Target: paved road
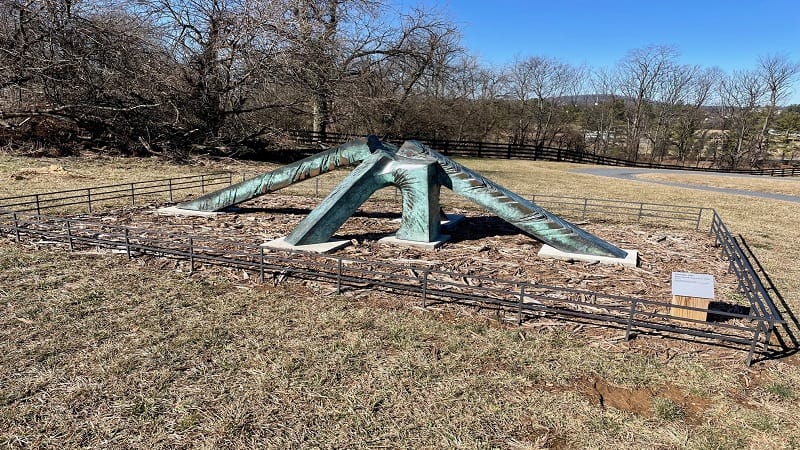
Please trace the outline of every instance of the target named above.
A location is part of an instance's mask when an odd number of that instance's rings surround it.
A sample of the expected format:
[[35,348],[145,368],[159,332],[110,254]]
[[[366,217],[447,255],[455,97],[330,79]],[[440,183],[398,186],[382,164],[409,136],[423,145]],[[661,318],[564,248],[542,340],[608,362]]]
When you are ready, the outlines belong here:
[[[682,171],[678,170],[635,168],[605,167],[601,168],[589,168],[572,170],[573,172],[630,180],[641,182],[707,191],[731,194],[786,201],[796,203],[800,203],[800,197],[774,193],[762,192],[743,189],[726,188],[698,185],[694,184],[647,179],[642,179],[638,178],[639,175],[648,173],[659,174],[696,174],[704,176],[741,177],[746,177],[763,179],[763,176],[752,175]],[[770,178],[775,180],[794,181],[796,179]]]

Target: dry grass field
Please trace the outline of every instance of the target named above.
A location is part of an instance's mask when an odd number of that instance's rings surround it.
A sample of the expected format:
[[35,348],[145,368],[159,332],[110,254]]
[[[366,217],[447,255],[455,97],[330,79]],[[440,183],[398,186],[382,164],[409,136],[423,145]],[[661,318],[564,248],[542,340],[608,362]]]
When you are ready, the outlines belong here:
[[[69,253],[47,246],[19,245],[3,237],[0,250],[0,446],[8,448],[514,448],[670,448],[711,449],[746,448],[800,448],[800,373],[796,356],[744,366],[742,352],[719,352],[708,346],[646,336],[625,342],[618,333],[588,333],[571,322],[521,328],[450,308],[422,310],[415,301],[364,292],[335,295],[328,286],[294,283],[261,285],[213,273],[190,273],[177,264],[159,268],[138,259],[84,252]],[[798,205],[570,173],[570,164],[515,161],[461,160],[466,165],[518,192],[696,205],[717,208],[732,230],[745,236],[793,310],[800,311],[800,249],[794,244]],[[220,169],[255,173],[267,165],[229,161],[178,165],[154,159],[32,159],[0,155],[0,196],[211,172]]]
[[672,173],[664,174],[657,174],[649,173],[638,175],[637,178],[708,186],[724,188],[743,189],[759,192],[764,192],[796,196],[800,196],[800,179],[795,177],[791,178],[769,177],[728,177],[715,175],[701,174],[688,172],[684,174],[676,174]]

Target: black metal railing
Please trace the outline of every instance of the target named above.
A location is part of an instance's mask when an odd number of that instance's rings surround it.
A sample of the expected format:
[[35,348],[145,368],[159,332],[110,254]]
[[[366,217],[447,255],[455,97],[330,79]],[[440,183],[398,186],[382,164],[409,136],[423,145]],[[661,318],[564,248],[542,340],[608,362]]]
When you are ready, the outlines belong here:
[[[791,167],[740,169],[733,169],[714,167],[697,167],[641,161],[634,161],[589,153],[577,150],[524,144],[463,140],[429,139],[416,139],[447,156],[454,156],[495,159],[521,159],[554,161],[639,168],[666,169],[704,172],[746,174],[779,177],[800,176],[800,167]],[[351,133],[334,133],[328,132],[324,134],[307,130],[291,130],[287,133],[300,144],[322,143],[329,145],[337,145],[363,136]],[[411,138],[387,136],[386,141],[398,143]]]
[[5,210],[19,212],[34,212],[38,214],[56,209],[66,210],[70,207],[78,207],[90,213],[99,206],[106,205],[115,200],[125,199],[131,206],[148,198],[158,198],[160,201],[165,193],[169,202],[174,201],[175,194],[184,194],[188,191],[198,191],[203,194],[208,190],[214,190],[225,185],[230,185],[233,181],[234,174],[227,172],[214,173],[145,181],[64,190],[14,196],[0,198],[0,210]]
[[652,300],[546,285],[520,280],[509,280],[471,274],[434,270],[422,265],[402,264],[292,251],[268,251],[256,245],[201,236],[172,233],[154,229],[115,226],[81,219],[12,213],[4,215],[0,227],[4,233],[18,241],[37,240],[51,244],[60,243],[73,250],[88,246],[109,249],[132,257],[146,255],[176,258],[187,262],[190,272],[203,264],[219,265],[253,271],[262,283],[268,275],[272,278],[285,276],[329,282],[336,285],[338,293],[345,288],[372,288],[419,297],[425,308],[433,302],[455,302],[494,308],[516,314],[516,321],[520,324],[533,317],[548,316],[608,324],[625,330],[626,339],[636,332],[661,332],[670,335],[694,337],[716,345],[723,343],[734,348],[744,344],[748,351],[746,362],[750,363],[756,351],[767,352],[769,348],[769,335],[776,325],[783,322],[767,303],[768,298],[761,290],[748,314],[725,311],[713,311],[716,321],[705,321],[685,318],[677,319],[672,315],[675,309],[699,311],[703,309]]
[[43,210],[62,211],[76,208],[91,213],[99,207],[117,205],[113,200],[123,199],[133,205],[141,198],[175,202],[175,192],[186,193],[233,183],[239,176],[227,172],[204,175],[76,189],[4,198],[0,199],[0,226],[3,232],[17,240],[42,239],[47,242],[61,243],[73,249],[83,246],[96,246],[123,252],[132,258],[138,254],[150,254],[187,260],[191,270],[198,264],[216,264],[256,271],[262,282],[267,274],[288,274],[336,283],[337,288],[367,286],[420,296],[424,307],[433,301],[454,301],[516,312],[518,321],[543,314],[558,317],[604,323],[624,328],[627,338],[635,331],[663,332],[676,336],[690,336],[708,341],[748,346],[748,365],[756,351],[766,354],[770,351],[770,339],[776,325],[784,322],[752,264],[717,212],[709,208],[615,200],[543,195],[529,196],[537,204],[571,218],[644,222],[648,219],[660,224],[668,222],[697,229],[708,225],[738,281],[739,289],[750,305],[747,315],[726,311],[713,311],[716,321],[678,320],[670,314],[670,308],[693,310],[700,309],[641,298],[618,296],[589,291],[542,285],[521,280],[505,280],[471,274],[437,271],[426,267],[297,252],[275,253],[254,245],[205,237],[170,233],[160,230],[113,226],[74,216],[69,218],[42,215]]
[[661,224],[668,221],[691,226],[696,230],[700,230],[703,222],[708,220],[709,214],[714,210],[707,208],[690,206],[640,202],[632,202],[619,200],[588,198],[534,194],[529,197],[535,204],[575,219],[585,220],[589,218],[604,220],[619,219],[639,223],[653,220]]
[[764,326],[757,329],[755,333],[765,333],[765,342],[770,342],[775,325],[784,323],[772,299],[765,289],[762,281],[756,272],[750,260],[744,252],[734,235],[730,232],[718,213],[714,211],[712,221],[711,232],[715,237],[715,242],[721,249],[722,254],[729,261],[729,271],[735,274],[738,280],[739,290],[749,302],[752,313],[761,317],[765,317],[778,320],[769,320],[759,323]]

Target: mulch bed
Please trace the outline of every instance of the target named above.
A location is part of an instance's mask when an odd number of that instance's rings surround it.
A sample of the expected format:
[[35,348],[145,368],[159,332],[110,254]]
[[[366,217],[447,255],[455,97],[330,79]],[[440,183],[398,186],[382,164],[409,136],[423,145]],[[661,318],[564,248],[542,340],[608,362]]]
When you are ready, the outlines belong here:
[[[332,253],[353,258],[391,262],[443,271],[594,291],[599,293],[637,297],[669,303],[671,296],[671,273],[675,271],[711,274],[715,276],[717,300],[734,303],[737,297],[735,276],[727,272],[728,264],[714,245],[713,237],[706,232],[639,224],[577,222],[581,227],[622,248],[639,250],[640,267],[628,267],[593,263],[561,261],[537,257],[542,244],[506,222],[482,210],[454,207],[446,209],[448,214],[463,214],[467,218],[449,231],[451,239],[436,251],[378,243],[378,239],[396,232],[399,225],[400,205],[390,200],[367,201],[340,229],[335,237],[350,240],[352,245]],[[236,212],[210,217],[158,215],[154,205],[125,208],[100,214],[104,223],[212,237],[257,245],[288,234],[320,200],[311,197],[272,194],[250,201]]]

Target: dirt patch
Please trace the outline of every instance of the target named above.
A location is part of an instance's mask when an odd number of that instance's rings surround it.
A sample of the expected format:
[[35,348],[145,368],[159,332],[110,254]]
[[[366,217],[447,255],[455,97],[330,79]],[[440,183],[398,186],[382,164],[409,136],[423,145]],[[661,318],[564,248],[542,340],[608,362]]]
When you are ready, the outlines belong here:
[[46,167],[32,168],[23,168],[14,172],[9,175],[12,180],[23,180],[42,176],[64,178],[84,178],[83,176],[67,170],[63,166],[52,164]]
[[674,412],[690,424],[700,424],[703,420],[704,414],[711,405],[711,400],[685,393],[682,389],[674,385],[668,384],[658,388],[640,388],[640,389],[615,386],[598,377],[594,377],[589,379],[578,381],[572,387],[558,386],[547,388],[552,392],[576,391],[586,398],[594,405],[603,408],[608,407],[627,412],[643,417],[652,417],[660,414],[658,402],[666,400],[676,407]]

